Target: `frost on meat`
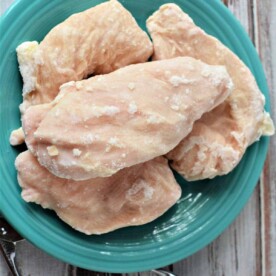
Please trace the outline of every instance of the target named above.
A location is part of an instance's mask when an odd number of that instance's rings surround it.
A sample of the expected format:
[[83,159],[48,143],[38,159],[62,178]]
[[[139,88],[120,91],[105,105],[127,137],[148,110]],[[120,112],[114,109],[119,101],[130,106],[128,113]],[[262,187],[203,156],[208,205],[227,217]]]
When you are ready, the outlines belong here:
[[[182,57],[173,59],[128,66],[106,75],[97,76],[80,82],[71,82],[62,86],[59,95],[52,103],[30,107],[23,118],[23,127],[28,148],[37,156],[40,163],[57,176],[77,180],[82,180],[97,177],[107,177],[126,167],[147,161],[158,156],[165,154],[172,149],[191,131],[194,121],[199,119],[203,113],[209,111],[222,102],[230,94],[232,87],[232,82],[227,72],[223,66],[211,66],[189,57]],[[53,156],[48,152],[46,148],[56,146],[58,154]],[[205,71],[210,73],[207,77]],[[128,89],[130,84],[133,89]]]

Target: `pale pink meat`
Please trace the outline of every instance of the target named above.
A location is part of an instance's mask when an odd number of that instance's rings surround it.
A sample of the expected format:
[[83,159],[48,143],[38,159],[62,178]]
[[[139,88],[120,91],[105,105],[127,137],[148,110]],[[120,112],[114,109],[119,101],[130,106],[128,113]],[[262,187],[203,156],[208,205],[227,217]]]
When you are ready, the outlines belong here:
[[30,91],[25,91],[25,100],[29,101],[31,105],[35,104],[46,103],[52,101],[58,93],[60,85],[69,81],[81,80],[92,74],[102,74],[111,72],[119,68],[130,64],[144,62],[148,60],[152,53],[152,45],[146,33],[140,29],[133,16],[117,1],[111,0],[71,16],[63,22],[53,28],[46,36],[38,46],[33,54],[34,70],[34,89]]
[[[23,92],[23,102],[20,107],[22,115],[29,106],[39,104],[51,102],[59,92],[59,86],[69,81],[82,80],[92,74],[105,74],[130,64],[145,62],[152,54],[153,50],[151,41],[145,32],[140,29],[133,16],[116,0],[111,0],[84,11],[71,16],[63,22],[53,28],[39,44],[35,41],[31,42],[25,42],[18,46],[17,51],[20,71],[24,81]],[[24,135],[18,136],[21,132],[17,130],[12,132],[10,140],[15,145],[24,142]]]
[[35,202],[45,208],[53,209],[61,219],[75,229],[89,235],[106,233],[122,227],[140,225],[150,222],[160,216],[176,203],[181,195],[181,190],[167,164],[167,160],[162,157],[122,170],[111,177],[107,178],[97,178],[84,181],[76,181],[59,178],[53,175],[38,163],[35,157],[28,151],[20,154],[16,160],[16,165],[18,172],[18,179],[19,183],[22,188],[22,198],[27,202]]
[[245,151],[248,146],[257,140],[263,135],[272,135],[274,132],[274,127],[271,119],[268,113],[264,111],[264,97],[260,91],[252,74],[243,62],[232,52],[219,41],[215,38],[207,34],[201,29],[195,25],[191,18],[186,14],[175,4],[165,4],[147,20],[147,27],[153,40],[154,48],[153,60],[160,60],[182,56],[190,56],[200,60],[211,65],[222,65],[226,66],[227,70],[233,81],[234,87],[233,93],[219,106],[210,112],[203,115],[201,119],[195,123],[192,132],[174,149],[167,156],[172,162],[172,166],[188,180],[195,180],[213,177],[229,173],[239,162]]
[[23,119],[23,127],[28,148],[38,157],[38,161],[56,176],[77,180],[83,180],[96,177],[107,177],[126,167],[145,162],[170,151],[191,131],[194,121],[199,119],[203,113],[209,111],[222,102],[230,94],[232,87],[232,82],[227,72],[223,66],[210,66],[189,57],[181,57],[174,59],[127,66],[107,75],[98,76],[79,82],[72,82],[62,85],[60,95],[50,104],[33,106],[28,109]]
[[12,146],[20,145],[20,144],[24,143],[25,139],[24,137],[24,133],[22,127],[19,128],[15,130],[11,132],[13,133],[10,136],[10,137],[9,141]]

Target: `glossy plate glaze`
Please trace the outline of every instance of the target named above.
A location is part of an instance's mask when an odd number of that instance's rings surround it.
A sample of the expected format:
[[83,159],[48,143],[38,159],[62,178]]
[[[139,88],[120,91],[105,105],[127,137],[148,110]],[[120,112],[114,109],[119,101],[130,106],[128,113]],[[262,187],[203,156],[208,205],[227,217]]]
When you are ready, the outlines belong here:
[[[175,175],[183,190],[183,195],[180,201],[164,215],[154,222],[143,226],[126,228],[100,236],[87,236],[74,230],[58,219],[54,212],[42,209],[39,205],[25,203],[20,196],[20,189],[17,182],[14,161],[18,154],[24,147],[14,148],[9,145],[9,137],[11,130],[20,126],[20,119],[18,107],[22,99],[21,94],[22,84],[16,57],[15,49],[21,42],[29,40],[42,40],[49,30],[73,13],[81,11],[102,2],[97,0],[57,0],[53,1],[37,0],[21,0],[16,2],[4,15],[1,19],[0,56],[0,132],[1,198],[0,202],[2,212],[11,224],[26,238],[40,248],[52,255],[64,261],[87,269],[110,272],[127,272],[142,271],[166,265],[184,258],[205,246],[218,236],[233,220],[238,214],[249,198],[257,182],[263,166],[268,146],[268,138],[263,138],[248,149],[240,164],[231,174],[211,180],[187,183],[180,176]],[[191,1],[179,0],[175,2],[182,8],[207,32],[215,36],[234,51],[249,67],[255,76],[259,86],[266,97],[266,109],[269,110],[269,101],[264,73],[256,52],[247,35],[233,16],[218,0],[208,1],[203,0]],[[145,20],[161,5],[170,1],[154,0],[126,0],[121,2],[134,16],[142,28],[145,29]]]

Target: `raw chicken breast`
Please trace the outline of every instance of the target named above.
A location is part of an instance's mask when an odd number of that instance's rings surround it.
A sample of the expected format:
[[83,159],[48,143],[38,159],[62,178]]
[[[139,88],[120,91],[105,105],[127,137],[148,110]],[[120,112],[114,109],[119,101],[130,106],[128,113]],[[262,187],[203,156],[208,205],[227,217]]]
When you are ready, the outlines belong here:
[[10,139],[9,141],[12,146],[14,146],[18,145],[23,144],[25,140],[24,135],[24,133],[22,127],[21,127],[17,129],[12,131],[11,136],[10,134]]
[[79,82],[72,82],[62,85],[60,93],[52,104],[38,105],[28,109],[23,119],[23,129],[25,133],[27,145],[32,152],[38,157],[39,162],[56,176],[77,180],[83,180],[96,177],[107,177],[124,168],[153,159],[170,151],[190,132],[194,121],[199,119],[203,113],[209,111],[223,101],[231,92],[232,82],[224,66],[210,66],[187,56],[174,59],[127,66],[107,75],[98,76]]
[[20,45],[17,49],[20,68],[24,81],[23,95],[30,104],[35,104],[46,103],[52,101],[58,93],[60,85],[66,82],[74,80],[81,80],[93,73],[98,74],[108,73],[122,67],[130,64],[144,62],[148,60],[152,53],[152,45],[146,33],[140,29],[132,15],[117,1],[111,0],[80,13],[72,15],[66,20],[52,29],[40,44],[36,42],[26,42]]
[[154,60],[159,60],[182,56],[190,56],[212,65],[225,65],[234,83],[234,89],[232,94],[217,108],[206,114],[198,121],[194,125],[192,132],[172,151],[167,156],[172,162],[172,166],[188,180],[195,180],[213,177],[229,173],[239,162],[247,147],[263,135],[272,135],[274,132],[274,127],[271,119],[268,113],[264,111],[264,97],[259,90],[254,78],[250,71],[246,66],[239,58],[220,42],[215,38],[207,34],[193,23],[192,19],[186,14],[175,4],[165,4],[147,20],[147,27],[153,40],[154,46]]
[[[47,103],[53,100],[59,91],[59,86],[66,82],[74,80],[81,80],[92,74],[101,74],[110,72],[130,64],[145,62],[151,56],[153,51],[151,42],[146,33],[140,29],[132,15],[117,1],[111,0],[80,13],[72,15],[66,20],[52,29],[39,45],[37,41],[29,42],[25,42],[18,46],[17,51],[20,71],[24,81],[23,94],[23,103],[20,107],[22,114],[31,105]],[[10,142],[14,144],[24,141],[23,137],[18,140],[18,131],[11,134]]]
[[76,181],[59,178],[53,175],[38,163],[35,157],[28,151],[20,154],[16,160],[16,165],[18,172],[18,179],[19,183],[22,188],[22,198],[27,202],[35,202],[45,208],[53,209],[62,220],[77,230],[89,235],[106,233],[122,227],[140,225],[150,222],[160,216],[176,203],[181,195],[181,190],[167,164],[167,160],[162,157],[122,170],[111,177],[107,178],[99,178],[83,181]]

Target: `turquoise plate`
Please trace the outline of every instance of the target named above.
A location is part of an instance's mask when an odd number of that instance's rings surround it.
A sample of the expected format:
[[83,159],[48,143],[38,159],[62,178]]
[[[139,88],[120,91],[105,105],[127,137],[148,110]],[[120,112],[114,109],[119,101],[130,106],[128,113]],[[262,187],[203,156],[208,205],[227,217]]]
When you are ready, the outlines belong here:
[[[73,13],[81,11],[102,2],[98,0],[57,0],[53,1],[37,0],[21,0],[16,2],[4,15],[1,19],[0,58],[0,129],[1,199],[0,203],[2,212],[9,222],[27,239],[38,247],[59,259],[77,266],[93,270],[111,272],[129,272],[142,271],[163,266],[180,260],[192,254],[205,246],[213,240],[234,220],[248,200],[254,189],[262,169],[268,148],[268,138],[263,138],[249,148],[239,165],[231,174],[211,180],[187,183],[179,175],[175,175],[182,187],[183,195],[180,201],[164,215],[155,221],[144,226],[124,228],[101,236],[87,236],[74,230],[58,219],[54,212],[42,209],[39,205],[25,203],[20,196],[20,189],[17,182],[14,161],[16,157],[24,148],[14,148],[9,145],[9,136],[11,131],[20,125],[20,120],[18,106],[22,100],[21,95],[22,83],[18,68],[15,49],[21,42],[29,40],[42,40],[49,30]],[[256,78],[259,86],[267,100],[266,109],[269,110],[269,101],[266,82],[263,70],[256,52],[249,38],[239,23],[227,9],[217,0],[204,1],[206,0],[189,1],[179,0],[174,2],[181,7],[207,32],[215,36],[231,49],[249,66]],[[146,18],[167,1],[157,0],[126,0],[121,2],[134,16],[144,30]]]

